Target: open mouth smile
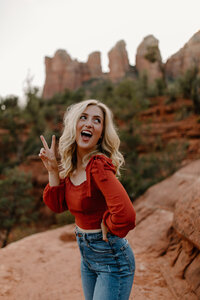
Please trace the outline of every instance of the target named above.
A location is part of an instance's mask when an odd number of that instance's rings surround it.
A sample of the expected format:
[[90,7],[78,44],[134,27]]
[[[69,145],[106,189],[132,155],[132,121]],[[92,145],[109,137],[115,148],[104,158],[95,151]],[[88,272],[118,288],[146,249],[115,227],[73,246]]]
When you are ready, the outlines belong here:
[[81,132],[81,136],[87,138],[91,138],[92,137],[92,133],[90,131],[84,130],[82,131]]

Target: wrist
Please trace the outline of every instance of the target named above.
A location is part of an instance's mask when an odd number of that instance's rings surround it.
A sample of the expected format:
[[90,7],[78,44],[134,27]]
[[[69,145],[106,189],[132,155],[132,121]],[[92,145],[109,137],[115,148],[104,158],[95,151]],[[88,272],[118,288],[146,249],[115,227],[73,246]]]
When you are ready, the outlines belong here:
[[59,168],[48,171],[48,174],[51,175],[59,175],[59,173],[58,169]]
[[59,173],[58,170],[56,171],[51,171],[48,173],[49,179],[49,185],[52,186],[58,186],[60,183]]

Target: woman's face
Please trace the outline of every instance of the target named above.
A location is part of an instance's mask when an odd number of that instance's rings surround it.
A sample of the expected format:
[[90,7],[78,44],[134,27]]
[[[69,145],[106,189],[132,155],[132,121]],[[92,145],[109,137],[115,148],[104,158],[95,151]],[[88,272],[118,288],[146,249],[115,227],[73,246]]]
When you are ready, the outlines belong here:
[[76,140],[78,153],[82,153],[84,155],[90,152],[94,149],[102,135],[104,120],[104,116],[102,111],[101,108],[95,105],[89,105],[84,111],[81,115],[77,123],[76,130]]

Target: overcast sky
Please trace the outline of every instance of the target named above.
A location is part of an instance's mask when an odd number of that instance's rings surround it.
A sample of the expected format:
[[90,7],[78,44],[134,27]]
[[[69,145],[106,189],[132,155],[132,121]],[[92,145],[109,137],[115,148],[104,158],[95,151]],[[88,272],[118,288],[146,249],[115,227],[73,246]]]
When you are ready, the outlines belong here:
[[52,57],[57,49],[64,49],[70,54],[73,59],[76,58],[80,61],[85,62],[89,54],[94,51],[99,50],[102,54],[102,63],[103,71],[108,71],[108,62],[107,53],[119,40],[124,39],[126,43],[130,64],[134,65],[137,48],[145,36],[152,34],[159,40],[159,45],[163,61],[176,52],[200,29],[200,0],[86,0],[0,0],[0,96],[4,97],[13,94],[22,97],[24,84],[28,74],[33,75],[33,85],[42,88],[44,83],[45,78],[44,57],[48,55]]

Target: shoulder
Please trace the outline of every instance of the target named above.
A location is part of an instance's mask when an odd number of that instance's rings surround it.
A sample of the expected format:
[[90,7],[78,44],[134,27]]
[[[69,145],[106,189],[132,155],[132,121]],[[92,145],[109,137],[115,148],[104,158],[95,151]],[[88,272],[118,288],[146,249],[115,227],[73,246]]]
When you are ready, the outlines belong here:
[[100,179],[104,180],[108,177],[106,175],[107,171],[110,171],[116,174],[116,169],[114,165],[113,164],[111,159],[102,154],[100,155],[95,155],[91,157],[86,168],[86,172],[90,172],[93,174],[97,174],[102,178]]

